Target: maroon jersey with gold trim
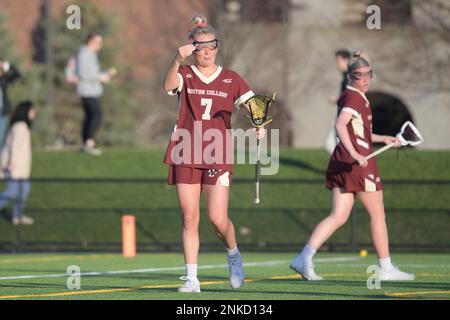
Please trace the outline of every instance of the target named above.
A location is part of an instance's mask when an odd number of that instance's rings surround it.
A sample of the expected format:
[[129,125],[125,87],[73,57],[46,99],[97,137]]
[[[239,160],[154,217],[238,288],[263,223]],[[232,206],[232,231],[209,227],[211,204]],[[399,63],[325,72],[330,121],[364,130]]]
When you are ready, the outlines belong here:
[[190,66],[184,65],[179,68],[178,75],[180,81],[178,88],[169,94],[178,95],[179,109],[179,115],[165,155],[164,164],[175,165],[207,169],[211,168],[224,170],[232,172],[234,152],[232,137],[230,132],[231,126],[231,116],[234,109],[254,95],[247,84],[236,72],[224,69],[219,66],[215,73],[208,77],[204,76],[194,65]]
[[[368,160],[368,164],[366,168],[359,167],[357,163],[343,145],[340,141],[332,154],[327,171],[327,188],[341,187],[347,192],[351,192],[364,191],[371,192],[383,189],[375,158]],[[372,153],[372,113],[370,104],[364,94],[355,88],[347,85],[347,88],[341,95],[338,101],[338,113],[345,112],[352,114],[352,120],[347,124],[347,128],[351,142],[356,151],[362,155],[366,156]]]

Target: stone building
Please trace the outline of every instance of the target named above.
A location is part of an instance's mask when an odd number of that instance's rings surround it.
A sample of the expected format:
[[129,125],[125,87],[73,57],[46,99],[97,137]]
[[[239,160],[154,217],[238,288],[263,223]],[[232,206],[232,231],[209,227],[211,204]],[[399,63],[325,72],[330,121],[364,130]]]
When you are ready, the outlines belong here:
[[[335,67],[334,53],[337,48],[366,49],[371,56],[376,77],[368,97],[374,108],[374,132],[394,134],[405,120],[412,119],[420,129],[425,139],[422,149],[450,149],[450,5],[447,0],[396,0],[194,0],[95,0],[96,4],[112,12],[122,20],[119,36],[127,41],[120,55],[121,60],[133,61],[133,80],[142,93],[144,104],[149,105],[149,114],[142,118],[137,133],[155,145],[160,135],[165,143],[176,109],[175,104],[156,89],[158,96],[148,94],[149,79],[155,79],[158,85],[167,61],[173,56],[175,48],[185,40],[190,17],[198,12],[208,15],[212,24],[219,29],[221,36],[220,63],[241,73],[256,91],[266,93],[278,92],[279,101],[274,111],[275,120],[272,127],[281,128],[281,143],[286,146],[306,148],[322,148],[337,109],[327,101],[330,96],[337,95],[341,76]],[[32,43],[31,34],[39,18],[41,5],[52,2],[52,13],[56,15],[73,2],[68,0],[0,0],[0,11],[6,14],[19,53],[31,62]],[[367,7],[375,3],[381,10],[381,30],[369,30],[366,25]],[[167,109],[169,113],[161,120],[160,111]]]
[[[448,35],[450,30],[450,6],[444,1],[394,1],[329,0],[233,1],[216,1],[214,18],[224,38],[222,50],[224,62],[242,73],[254,87],[267,92],[276,90],[279,94],[285,120],[276,125],[284,130],[284,140],[293,147],[312,148],[322,148],[337,109],[326,100],[337,93],[341,76],[336,69],[334,61],[334,51],[339,48],[357,49],[364,48],[371,56],[376,77],[368,97],[374,110],[374,133],[394,134],[405,120],[411,119],[420,128],[425,140],[422,149],[450,149],[450,39]],[[365,22],[370,15],[366,11],[369,4],[377,4],[381,10],[381,29],[369,30]]]

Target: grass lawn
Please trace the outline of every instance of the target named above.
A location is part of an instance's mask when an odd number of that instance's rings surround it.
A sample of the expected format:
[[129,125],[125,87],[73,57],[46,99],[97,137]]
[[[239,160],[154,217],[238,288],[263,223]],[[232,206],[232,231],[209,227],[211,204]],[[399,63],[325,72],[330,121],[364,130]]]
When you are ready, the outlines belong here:
[[[24,239],[29,248],[45,250],[61,248],[60,244],[64,241],[66,250],[116,250],[120,248],[121,236],[120,216],[127,213],[136,215],[138,249],[180,250],[180,222],[178,205],[175,190],[164,183],[168,168],[162,162],[163,150],[141,150],[107,149],[101,157],[94,157],[74,151],[35,151],[33,161],[33,179],[42,177],[157,178],[162,182],[148,183],[55,183],[33,182],[26,214],[35,217],[35,225],[24,228]],[[265,251],[277,247],[291,250],[303,244],[316,224],[329,213],[331,203],[330,192],[324,188],[324,174],[329,157],[326,152],[318,150],[280,150],[280,171],[274,176],[263,177],[261,188],[262,205],[253,205],[253,183],[236,183],[241,179],[252,179],[254,175],[254,165],[236,165],[230,196],[230,215],[237,229],[239,243],[243,246]],[[421,183],[406,183],[411,180],[450,181],[450,152],[409,150],[400,153],[398,161],[395,151],[391,150],[379,156],[378,163],[385,186],[385,201],[391,240],[393,248],[415,244],[427,246],[450,246],[450,184]],[[10,251],[16,239],[17,230],[9,221],[6,213],[0,219],[0,251]],[[358,243],[365,247],[370,243],[369,221],[359,203],[356,207]],[[204,209],[200,228],[202,244],[214,246],[220,245],[208,223]],[[349,222],[331,238],[327,245],[349,244],[351,236],[351,226]],[[295,183],[294,179],[314,179],[315,183]],[[290,179],[282,183],[267,183],[278,179]],[[403,184],[391,183],[405,180]]]
[[[197,299],[252,300],[343,299],[450,299],[450,256],[439,254],[397,254],[393,256],[395,263],[402,269],[416,274],[416,280],[409,282],[381,282],[379,289],[368,289],[367,282],[369,275],[366,271],[368,266],[377,262],[374,255],[364,258],[350,254],[317,253],[315,260],[317,273],[324,276],[324,281],[314,282],[304,281],[288,268],[294,254],[256,253],[242,253],[245,265],[246,283],[238,290],[231,289],[228,280],[228,272],[225,266],[226,258],[224,253],[204,253],[200,255],[199,271],[202,293],[196,294],[180,294],[175,290],[183,283],[177,278],[184,274],[183,258],[181,254],[138,254],[136,258],[126,259],[117,254],[74,254],[70,255],[50,254],[3,255],[0,260],[0,300],[19,299],[126,299],[139,300],[143,299],[174,300],[193,300]],[[80,289],[67,289],[68,278],[66,271],[69,265],[77,265],[81,272]]]

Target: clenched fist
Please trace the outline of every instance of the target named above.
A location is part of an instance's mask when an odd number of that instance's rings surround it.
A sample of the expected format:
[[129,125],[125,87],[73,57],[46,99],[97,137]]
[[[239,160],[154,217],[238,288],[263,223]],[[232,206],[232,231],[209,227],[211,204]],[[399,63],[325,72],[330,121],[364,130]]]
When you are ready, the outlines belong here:
[[393,143],[395,148],[397,148],[401,147],[401,143],[399,139],[395,137],[387,136],[384,138],[384,142],[386,145],[389,144]]
[[177,53],[176,60],[180,63],[182,63],[187,57],[191,56],[193,52],[195,49],[194,45],[190,44],[188,45],[186,45],[179,48]]
[[362,155],[358,153],[355,154],[351,156],[357,161],[359,167],[363,167],[363,168],[367,167],[368,163],[368,160]]

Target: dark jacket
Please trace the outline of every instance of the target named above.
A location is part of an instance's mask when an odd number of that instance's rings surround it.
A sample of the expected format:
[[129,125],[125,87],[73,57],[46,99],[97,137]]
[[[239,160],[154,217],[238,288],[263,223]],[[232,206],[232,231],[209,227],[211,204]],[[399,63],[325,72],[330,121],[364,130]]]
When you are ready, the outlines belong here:
[[14,65],[11,65],[9,70],[7,71],[9,72],[3,73],[0,77],[0,85],[3,95],[3,109],[1,113],[2,116],[8,115],[11,111],[11,106],[8,95],[8,88],[7,90],[8,85],[19,78],[20,78],[21,74],[20,73]]
[[349,85],[349,81],[350,82],[348,78],[349,73],[347,72],[343,72],[342,75],[343,78],[341,83],[340,94],[344,91],[346,90],[347,85]]

